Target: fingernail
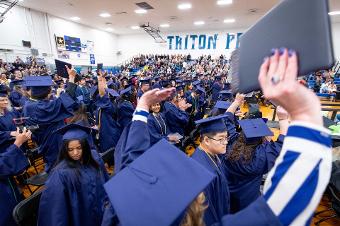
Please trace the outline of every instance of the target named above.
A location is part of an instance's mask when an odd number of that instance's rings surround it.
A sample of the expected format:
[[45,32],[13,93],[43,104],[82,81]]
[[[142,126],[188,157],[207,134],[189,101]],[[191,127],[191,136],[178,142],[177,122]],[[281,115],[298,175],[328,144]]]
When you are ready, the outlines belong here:
[[265,57],[263,60],[264,62],[267,61],[268,57]]
[[274,49],[271,49],[271,56],[273,56],[275,54],[276,50],[277,49],[272,48]]
[[283,47],[279,49],[279,54],[282,55],[284,54],[285,48]]
[[295,51],[291,49],[289,49],[288,53],[290,58],[291,57],[295,54]]

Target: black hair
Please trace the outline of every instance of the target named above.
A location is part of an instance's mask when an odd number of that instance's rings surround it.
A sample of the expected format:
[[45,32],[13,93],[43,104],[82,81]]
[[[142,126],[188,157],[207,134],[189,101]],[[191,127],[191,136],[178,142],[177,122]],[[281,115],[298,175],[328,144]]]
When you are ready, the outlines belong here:
[[217,136],[215,135],[219,132],[211,132],[209,133],[205,133],[200,135],[200,142],[202,142],[205,136],[206,137],[212,137]]
[[31,92],[31,96],[33,99],[40,100],[46,99],[50,93],[52,89],[51,87],[48,87],[45,92],[42,92],[38,94],[34,95],[32,91]]
[[69,143],[74,140],[67,140],[63,141],[63,142],[59,155],[58,159],[57,164],[64,160],[69,167],[72,168],[76,169],[76,172],[77,170],[79,175],[79,169],[80,165],[91,166],[98,170],[99,169],[99,165],[94,159],[92,156],[91,149],[87,139],[80,139],[79,142],[81,146],[82,150],[82,163],[78,161],[73,160],[69,155],[68,152],[68,147]]

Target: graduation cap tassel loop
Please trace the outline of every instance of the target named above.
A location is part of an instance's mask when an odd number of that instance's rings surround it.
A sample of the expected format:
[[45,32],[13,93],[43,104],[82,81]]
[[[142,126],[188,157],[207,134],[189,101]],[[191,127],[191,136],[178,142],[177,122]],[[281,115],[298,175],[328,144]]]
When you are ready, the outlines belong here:
[[149,184],[153,184],[157,183],[158,179],[157,177],[141,170],[135,168],[130,166],[127,166],[128,169],[137,177],[143,181],[149,183]]

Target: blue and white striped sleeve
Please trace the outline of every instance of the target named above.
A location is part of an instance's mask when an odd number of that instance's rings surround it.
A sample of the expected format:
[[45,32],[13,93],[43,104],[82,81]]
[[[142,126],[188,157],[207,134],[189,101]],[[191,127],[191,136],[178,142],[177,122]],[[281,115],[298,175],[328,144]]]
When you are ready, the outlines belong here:
[[309,225],[312,216],[320,201],[328,183],[330,178],[332,157],[331,150],[331,139],[329,131],[322,127],[320,127],[303,122],[293,122],[289,128],[280,155],[277,159],[275,165],[269,173],[264,186],[264,197],[272,211],[279,219],[283,225]]
[[132,121],[141,121],[147,123],[147,119],[149,114],[149,111],[145,109],[141,108],[136,107],[135,111],[133,115]]

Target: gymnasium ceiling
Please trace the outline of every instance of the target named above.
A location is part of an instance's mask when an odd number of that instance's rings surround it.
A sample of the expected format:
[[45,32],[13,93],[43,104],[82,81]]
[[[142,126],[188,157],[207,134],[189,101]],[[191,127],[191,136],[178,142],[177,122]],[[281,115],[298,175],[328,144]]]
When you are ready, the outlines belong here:
[[[130,29],[134,26],[149,22],[153,26],[158,27],[162,24],[169,24],[168,28],[160,28],[161,32],[204,30],[218,30],[222,29],[247,28],[253,24],[270,9],[281,0],[233,0],[232,4],[221,6],[217,5],[217,0],[22,0],[19,4],[25,7],[44,12],[68,20],[73,17],[79,17],[78,23],[99,29],[106,30],[119,35],[126,34],[140,33],[145,32],[141,29],[137,30]],[[135,9],[141,9],[135,4],[139,2],[146,2],[155,9],[147,10],[147,14],[139,14],[135,13]],[[330,0],[330,11],[340,11],[340,0]],[[179,10],[177,5],[181,3],[191,3],[192,8],[187,10]],[[331,17],[333,22],[340,22],[340,15]],[[204,21],[206,24],[198,26],[194,25],[194,21]],[[103,18],[98,15],[102,13],[109,13],[111,17]],[[235,23],[224,23],[224,19],[235,19]]]

